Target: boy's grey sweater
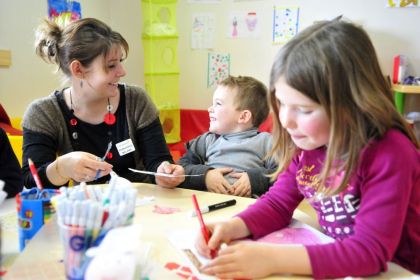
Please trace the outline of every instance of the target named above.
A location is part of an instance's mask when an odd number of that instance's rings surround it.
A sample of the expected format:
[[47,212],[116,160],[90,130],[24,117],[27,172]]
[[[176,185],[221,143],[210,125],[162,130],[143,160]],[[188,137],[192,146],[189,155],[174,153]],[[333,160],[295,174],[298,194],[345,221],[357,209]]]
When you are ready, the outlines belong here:
[[[179,164],[183,166],[185,170],[185,174],[205,174],[208,170],[216,168],[229,167],[233,168],[237,172],[247,172],[250,179],[251,187],[251,192],[253,196],[258,196],[266,192],[270,185],[270,180],[266,175],[275,171],[277,166],[273,159],[266,157],[272,146],[272,137],[270,133],[264,132],[260,132],[255,128],[250,130],[233,134],[219,135],[209,132],[205,133],[190,141],[186,144],[187,152],[179,161]],[[199,176],[197,177],[186,177],[186,180],[180,185],[182,187],[200,190],[207,190],[205,183],[205,176]],[[231,179],[227,174],[226,178],[232,183]]]

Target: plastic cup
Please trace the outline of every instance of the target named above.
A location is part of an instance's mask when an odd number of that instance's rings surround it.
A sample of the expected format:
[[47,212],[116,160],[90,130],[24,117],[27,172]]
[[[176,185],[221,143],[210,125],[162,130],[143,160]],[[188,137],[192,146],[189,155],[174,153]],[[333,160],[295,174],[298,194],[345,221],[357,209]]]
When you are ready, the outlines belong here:
[[73,280],[84,279],[84,274],[89,262],[89,258],[85,256],[85,252],[91,245],[92,233],[88,233],[86,229],[81,227],[73,226],[69,226],[59,223],[60,235],[63,246],[63,257],[66,277]]
[[38,232],[47,220],[49,220],[54,210],[52,206],[50,201],[52,196],[56,194],[56,190],[44,190],[45,196],[38,197],[38,191],[34,188],[28,191],[24,191],[20,193],[16,196],[18,223],[19,243],[19,248],[21,252],[25,247],[27,242]]

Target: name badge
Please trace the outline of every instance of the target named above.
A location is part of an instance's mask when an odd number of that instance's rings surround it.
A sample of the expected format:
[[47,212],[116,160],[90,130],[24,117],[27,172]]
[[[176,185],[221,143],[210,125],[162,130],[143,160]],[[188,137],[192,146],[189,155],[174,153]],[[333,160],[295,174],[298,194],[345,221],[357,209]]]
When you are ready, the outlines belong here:
[[131,139],[130,137],[129,139],[128,139],[116,144],[117,149],[120,156],[123,156],[136,150]]

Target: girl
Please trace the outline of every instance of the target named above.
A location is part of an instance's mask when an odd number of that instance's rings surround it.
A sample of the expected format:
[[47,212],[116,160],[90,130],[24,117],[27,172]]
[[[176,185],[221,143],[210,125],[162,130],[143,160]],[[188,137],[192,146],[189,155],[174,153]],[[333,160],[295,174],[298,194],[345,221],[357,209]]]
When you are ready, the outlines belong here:
[[256,278],[279,273],[310,275],[317,278],[372,275],[387,270],[387,261],[393,261],[416,273],[420,273],[420,155],[418,142],[394,106],[390,86],[382,74],[374,48],[366,32],[355,25],[336,19],[332,21],[318,23],[304,30],[282,48],[272,67],[269,99],[274,113],[279,117],[275,118],[273,154],[279,162],[279,169],[272,175],[278,178],[273,187],[253,205],[229,221],[207,225],[212,234],[207,245],[199,234],[195,245],[200,253],[209,258],[211,250],[219,249],[221,244],[249,236],[256,239],[287,226],[294,211],[302,199],[306,198],[317,212],[319,221],[324,233],[336,239],[334,243],[319,245],[271,245],[251,242],[234,244],[220,250],[217,257],[203,268],[203,272],[222,278]]

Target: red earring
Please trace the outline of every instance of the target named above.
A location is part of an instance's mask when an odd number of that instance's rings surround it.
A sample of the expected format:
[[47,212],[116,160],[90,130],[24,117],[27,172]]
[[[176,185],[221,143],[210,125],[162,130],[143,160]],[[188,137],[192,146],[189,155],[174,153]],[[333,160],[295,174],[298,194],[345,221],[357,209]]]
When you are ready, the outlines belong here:
[[116,119],[115,115],[111,113],[107,113],[104,118],[104,122],[108,125],[113,125],[115,123]]

